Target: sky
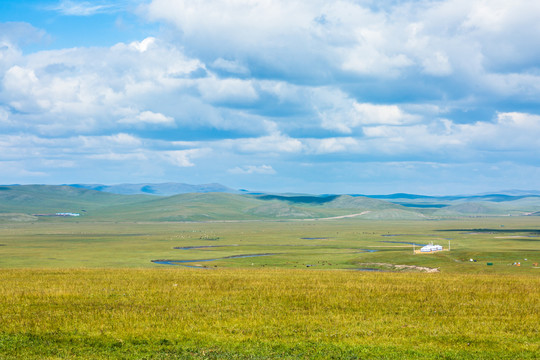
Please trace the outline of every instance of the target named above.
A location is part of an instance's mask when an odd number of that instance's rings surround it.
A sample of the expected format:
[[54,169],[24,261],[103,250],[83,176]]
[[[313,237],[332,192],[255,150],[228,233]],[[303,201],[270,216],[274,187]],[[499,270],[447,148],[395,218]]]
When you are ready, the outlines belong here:
[[233,188],[274,192],[380,194],[403,192],[433,195],[468,194],[511,189],[540,190],[540,2],[536,0],[225,0],[157,0],[87,1],[0,0],[0,184],[145,183],[178,182],[193,184],[219,183]]

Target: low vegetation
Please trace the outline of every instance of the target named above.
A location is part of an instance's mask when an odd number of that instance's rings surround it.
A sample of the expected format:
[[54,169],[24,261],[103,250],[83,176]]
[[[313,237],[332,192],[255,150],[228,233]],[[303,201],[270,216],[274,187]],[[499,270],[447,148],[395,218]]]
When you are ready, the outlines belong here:
[[[11,359],[475,359],[538,359],[540,339],[538,317],[540,305],[540,229],[535,216],[436,218],[426,213],[407,210],[373,200],[343,197],[289,201],[224,194],[206,205],[208,195],[187,195],[165,198],[142,197],[129,200],[110,193],[100,209],[91,190],[69,189],[79,206],[84,198],[87,212],[79,217],[34,217],[25,203],[37,204],[25,196],[38,196],[39,187],[33,188],[34,194],[12,193],[5,188],[1,196],[7,201],[22,201],[17,211],[4,211],[0,216],[0,359]],[[222,217],[216,221],[192,222],[156,221],[175,211],[190,217]],[[278,214],[296,214],[315,211],[320,220],[280,220]],[[445,246],[445,250],[430,254],[415,254],[412,249],[431,242]],[[252,209],[251,214],[268,216],[267,220],[234,219],[239,213],[230,207]],[[57,210],[66,189],[55,189],[63,195],[49,193],[50,211]],[[356,213],[367,215],[349,217],[351,206],[356,206]],[[361,207],[369,202],[372,211]],[[111,209],[127,210],[121,214]]]
[[516,216],[533,215],[540,211],[540,196],[535,194],[515,196],[503,195],[494,195],[463,197],[422,197],[410,195],[403,198],[392,196],[377,199],[372,197],[341,195],[267,195],[220,193],[187,193],[169,196],[135,195],[122,195],[69,186],[33,185],[0,186],[0,213],[19,214],[22,221],[25,216],[54,214],[60,212],[81,213],[81,221],[200,221],[255,220],[317,219],[363,213],[361,218],[380,220],[388,219],[395,220],[449,219],[466,216]]
[[[199,222],[97,222],[81,221],[77,218],[43,218],[38,221],[14,221],[0,224],[0,250],[3,256],[0,268],[166,268],[168,265],[158,265],[151,260],[187,261],[184,265],[206,268],[281,268],[319,270],[341,270],[373,267],[383,270],[400,270],[395,267],[369,265],[375,263],[416,266],[438,269],[443,273],[538,274],[538,268],[533,265],[540,262],[540,232],[535,217],[506,217],[502,218],[482,218],[436,221],[410,221],[366,220],[357,218],[311,221]],[[432,242],[452,250],[428,254],[413,254],[413,244],[422,245]],[[260,257],[239,257],[239,255],[273,254]],[[214,261],[197,261],[209,259],[219,259]]]
[[348,271],[318,271],[267,269],[250,270],[226,269],[211,271],[170,268],[142,270],[127,269],[63,270],[3,270],[0,291],[0,314],[3,323],[0,335],[0,355],[5,359],[114,358],[133,359],[261,359],[265,358],[344,359],[438,359],[442,358],[537,359],[539,348],[538,308],[540,304],[540,280],[537,276],[398,273],[364,273]]

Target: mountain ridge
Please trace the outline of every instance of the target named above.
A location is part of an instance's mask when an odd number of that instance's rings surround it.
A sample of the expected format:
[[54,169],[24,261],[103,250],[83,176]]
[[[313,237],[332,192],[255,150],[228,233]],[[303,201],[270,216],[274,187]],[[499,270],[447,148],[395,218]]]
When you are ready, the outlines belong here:
[[540,213],[540,199],[538,195],[510,197],[506,195],[500,198],[492,194],[484,196],[477,195],[466,198],[451,199],[440,197],[412,197],[406,201],[405,194],[392,195],[392,201],[360,195],[291,195],[214,192],[195,192],[163,196],[145,194],[125,195],[65,185],[0,185],[0,215],[5,214],[0,220],[17,219],[31,222],[33,216],[54,216],[58,213],[68,213],[81,214],[77,221],[88,219],[103,221],[212,221],[235,220],[293,220],[339,218],[361,213],[357,218],[372,219],[432,219],[474,216],[525,216]]
[[[514,189],[489,192],[474,194],[442,195],[429,195],[406,193],[376,194],[351,193],[345,194],[334,194],[330,193],[320,194],[298,193],[279,193],[263,191],[252,191],[244,189],[234,189],[219,183],[191,184],[175,182],[164,182],[162,183],[126,183],[106,185],[104,184],[86,184],[78,183],[70,184],[50,185],[53,186],[70,186],[76,188],[91,190],[123,195],[144,195],[167,196],[188,193],[222,193],[245,194],[283,197],[287,196],[304,197],[313,196],[323,198],[334,197],[344,195],[348,195],[354,197],[365,197],[386,200],[396,203],[400,202],[445,200],[447,201],[464,200],[493,201],[500,202],[517,200],[530,197],[540,197],[540,191],[536,190],[522,190]],[[41,184],[31,184],[27,185],[15,184],[8,185],[0,185],[0,187],[11,186],[32,186]]]
[[135,195],[139,194],[163,196],[168,196],[185,193],[201,193],[214,192],[235,193],[239,193],[241,192],[217,183],[199,184],[195,185],[183,183],[167,182],[165,183],[135,183],[137,184],[126,183],[113,185],[93,184],[65,184],[68,186],[117,194],[128,195]]

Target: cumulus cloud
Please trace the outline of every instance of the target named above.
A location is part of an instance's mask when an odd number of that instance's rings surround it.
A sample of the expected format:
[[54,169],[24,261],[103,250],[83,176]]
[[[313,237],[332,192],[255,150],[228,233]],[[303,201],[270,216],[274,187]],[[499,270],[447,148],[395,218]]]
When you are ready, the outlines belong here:
[[218,58],[212,62],[211,67],[216,70],[219,70],[234,74],[243,75],[248,75],[250,70],[246,66],[239,63],[238,61],[228,60],[222,58]]
[[136,146],[140,145],[141,141],[137,138],[131,135],[122,133],[121,133],[110,136],[107,136],[103,138],[108,142],[106,143],[111,143],[123,146]]
[[223,141],[220,145],[244,153],[269,153],[273,154],[280,153],[297,153],[301,151],[303,146],[300,140],[278,133],[274,133],[269,135],[255,138],[249,138],[230,140]]
[[[143,123],[169,125],[173,123],[172,117],[164,115],[160,112],[146,110],[134,115],[125,109],[154,106],[155,97],[192,87],[190,80],[183,78],[200,68],[200,62],[186,57],[176,48],[164,44],[158,45],[154,38],[148,38],[143,41],[129,44],[118,44],[110,48],[85,49],[81,48],[40,52],[30,55],[18,64],[7,69],[1,81],[0,100],[18,112],[14,117],[36,131],[48,134],[57,132],[84,131],[99,131],[103,128],[114,128],[121,124]],[[111,119],[115,113],[119,117]]]
[[[311,81],[327,82],[329,72],[336,75],[389,77],[402,81],[413,73],[437,78],[455,76],[472,85],[495,73],[515,72],[515,66],[524,69],[537,68],[540,45],[538,38],[526,34],[539,34],[538,16],[540,6],[529,1],[475,1],[453,0],[420,3],[410,1],[384,3],[377,7],[365,2],[337,1],[332,2],[296,0],[292,1],[279,0],[270,2],[237,1],[225,3],[213,0],[189,1],[154,0],[143,8],[149,19],[167,22],[179,30],[178,35],[186,45],[202,58],[225,65],[247,64],[252,74],[286,77],[294,81],[295,72],[304,82],[308,76]],[[485,91],[491,89],[486,83]]]
[[350,137],[338,137],[340,138],[333,137],[335,138],[315,139],[304,139],[303,141],[306,145],[307,153],[321,154],[340,153],[360,153],[360,140]]
[[235,102],[248,103],[258,98],[258,95],[250,80],[232,79],[221,79],[213,77],[209,77],[201,80],[198,83],[198,89],[203,99],[211,103],[228,102],[226,103]]
[[31,135],[0,135],[0,168],[6,168],[18,163],[17,170],[9,174],[14,180],[15,174],[47,177],[48,168],[52,174],[64,171],[83,173],[87,176],[96,176],[96,179],[107,177],[102,170],[117,177],[116,171],[124,172],[133,176],[137,174],[150,177],[160,173],[166,168],[189,168],[195,166],[194,159],[204,158],[211,150],[203,148],[185,148],[194,144],[185,144],[179,145],[167,144],[168,149],[162,149],[159,144],[147,143],[133,135],[121,133],[111,135],[99,136],[75,136],[63,138],[43,138]]
[[[205,0],[149,0],[138,7],[137,15],[159,24],[162,31],[107,47],[79,47],[32,52],[24,49],[26,38],[41,42],[48,34],[25,23],[0,24],[0,146],[4,161],[22,161],[22,169],[36,166],[29,159],[36,156],[50,164],[70,164],[81,169],[83,163],[131,170],[140,165],[146,174],[166,174],[169,168],[184,172],[220,167],[220,174],[270,174],[287,177],[284,162],[331,162],[396,161],[439,163],[442,158],[459,163],[482,161],[532,162],[539,145],[540,98],[540,5],[526,0],[507,1],[501,0],[386,1],[382,2],[340,0],[331,2],[320,0],[231,1]],[[58,1],[53,10],[68,16],[85,16],[126,10],[109,1],[92,2]],[[291,164],[287,174],[293,174],[298,167]]]
[[[424,159],[428,153],[436,159],[443,152],[447,158],[458,159],[472,159],[481,157],[485,160],[490,161],[504,157],[513,158],[517,156],[522,159],[530,158],[540,144],[540,116],[526,113],[499,113],[494,121],[479,121],[468,124],[459,124],[447,119],[441,119],[430,124],[417,124],[409,126],[391,126],[387,125],[364,127],[363,131],[370,146],[377,151],[392,154],[423,154]],[[508,153],[504,151],[512,150]]]
[[171,164],[178,167],[190,167],[195,166],[191,159],[202,156],[209,151],[206,149],[191,149],[187,150],[181,150],[167,151],[163,151],[158,154],[163,158]]
[[139,113],[133,117],[127,117],[119,120],[120,123],[139,125],[142,124],[147,124],[160,125],[169,127],[174,125],[175,122],[173,118],[160,113],[156,113],[151,111],[144,111]]
[[326,129],[348,134],[352,133],[354,129],[366,125],[384,124],[393,125],[399,125],[416,122],[420,120],[420,116],[410,114],[402,110],[400,106],[393,104],[382,104],[360,103],[346,95],[341,90],[335,89],[318,89],[314,104],[321,122],[321,126]]
[[[129,43],[129,47],[138,51],[142,53],[146,52],[147,50],[153,46],[155,46],[156,40],[156,38],[152,37],[148,37],[141,41],[136,41]],[[117,46],[122,48],[122,45]]]
[[438,51],[433,54],[426,56],[425,59],[421,62],[423,70],[426,74],[430,75],[439,76],[444,76],[452,74],[452,67],[450,63],[447,55],[442,52]]
[[498,113],[494,122],[478,122],[471,124],[465,124],[456,126],[456,132],[458,132],[462,139],[482,149],[499,151],[504,150],[512,150],[521,152],[536,149],[540,146],[540,116],[533,114],[514,112],[508,113]]

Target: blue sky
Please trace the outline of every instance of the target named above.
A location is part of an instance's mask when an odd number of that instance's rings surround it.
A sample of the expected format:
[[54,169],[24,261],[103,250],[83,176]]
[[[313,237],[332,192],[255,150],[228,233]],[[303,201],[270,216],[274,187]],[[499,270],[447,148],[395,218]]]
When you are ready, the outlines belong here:
[[220,183],[235,188],[282,192],[379,194],[384,193],[460,194],[512,189],[540,189],[540,2],[530,0],[441,0],[437,1],[313,0],[208,0],[40,1],[3,0],[0,4],[0,183],[102,183],[106,184],[151,182]]

